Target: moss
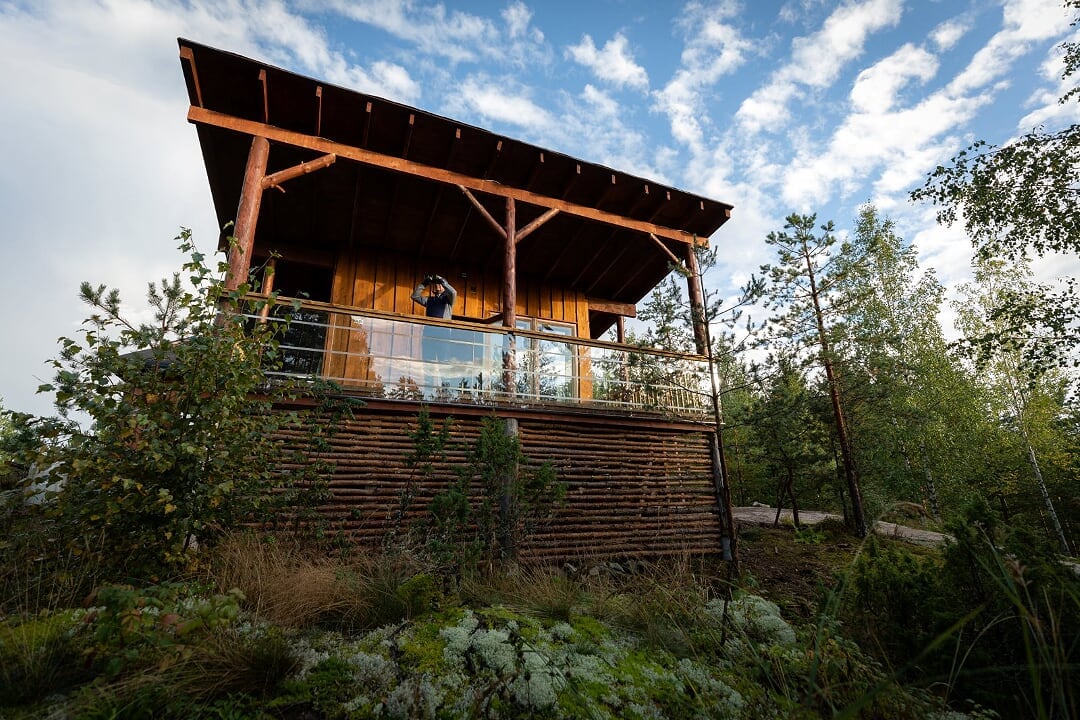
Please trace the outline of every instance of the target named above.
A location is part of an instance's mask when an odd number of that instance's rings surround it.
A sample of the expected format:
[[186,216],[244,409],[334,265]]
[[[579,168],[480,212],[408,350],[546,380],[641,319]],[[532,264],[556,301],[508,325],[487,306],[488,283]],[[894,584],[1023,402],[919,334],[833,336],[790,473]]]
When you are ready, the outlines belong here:
[[580,639],[593,642],[600,642],[609,637],[610,631],[608,627],[598,620],[589,616],[575,616],[570,620],[570,625],[578,635]]
[[396,650],[399,662],[413,672],[438,676],[456,668],[450,668],[445,652],[449,640],[443,632],[448,628],[460,627],[463,622],[473,617],[472,612],[457,607],[437,613],[424,616],[410,624],[407,632],[399,634],[396,644]]

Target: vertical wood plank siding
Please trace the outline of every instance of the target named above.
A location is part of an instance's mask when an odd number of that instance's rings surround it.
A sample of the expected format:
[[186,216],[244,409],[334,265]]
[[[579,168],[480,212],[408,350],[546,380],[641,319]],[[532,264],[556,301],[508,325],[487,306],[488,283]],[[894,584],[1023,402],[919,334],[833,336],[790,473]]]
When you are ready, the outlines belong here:
[[[558,422],[521,417],[519,423],[523,451],[533,463],[551,462],[567,488],[566,501],[551,521],[536,531],[519,549],[523,560],[563,561],[581,557],[653,557],[682,552],[707,554],[719,552],[718,509],[712,487],[707,436],[701,431],[620,426],[617,418],[607,425],[567,418]],[[378,546],[393,524],[403,490],[415,484],[415,498],[402,523],[405,528],[424,519],[432,496],[454,479],[452,468],[465,463],[466,446],[476,440],[481,421],[479,417],[455,417],[452,422],[452,439],[445,463],[437,463],[434,475],[426,480],[406,466],[406,455],[415,448],[407,433],[415,427],[416,415],[361,409],[356,419],[340,424],[330,437],[326,456],[336,469],[330,482],[332,498],[322,510],[331,523],[361,545]],[[298,443],[300,434],[286,431],[281,438]]]
[[[366,247],[341,253],[337,261],[331,295],[334,303],[403,314],[423,314],[409,296],[425,274],[435,272],[444,275],[459,292],[459,298],[454,308],[455,315],[486,321],[501,311],[501,280],[498,270],[481,271],[459,264],[449,267],[426,268],[417,266],[414,258],[398,254],[380,253]],[[577,324],[577,337],[589,338],[588,302],[584,294],[559,288],[532,278],[518,278],[517,315]]]

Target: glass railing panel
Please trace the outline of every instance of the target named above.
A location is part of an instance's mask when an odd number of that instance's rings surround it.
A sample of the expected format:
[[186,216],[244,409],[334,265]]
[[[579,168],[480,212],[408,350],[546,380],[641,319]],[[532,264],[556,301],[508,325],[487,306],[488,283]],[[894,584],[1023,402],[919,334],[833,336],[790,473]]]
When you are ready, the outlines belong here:
[[[445,402],[528,405],[571,404],[600,409],[700,417],[707,415],[707,363],[700,358],[536,332],[512,332],[485,326],[470,327],[381,314],[306,307],[295,313],[281,336],[282,365],[274,374],[297,377],[318,375],[369,396]],[[279,307],[265,321],[282,322],[285,312]]]

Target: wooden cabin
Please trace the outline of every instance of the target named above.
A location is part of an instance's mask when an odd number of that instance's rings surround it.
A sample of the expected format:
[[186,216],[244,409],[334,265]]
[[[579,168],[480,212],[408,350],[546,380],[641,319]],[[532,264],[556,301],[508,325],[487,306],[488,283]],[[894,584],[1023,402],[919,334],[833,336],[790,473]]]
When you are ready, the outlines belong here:
[[[334,434],[333,500],[325,510],[360,542],[377,540],[402,488],[409,430],[423,402],[435,417],[452,416],[457,437],[474,437],[482,417],[493,413],[513,424],[530,459],[551,461],[568,488],[566,505],[552,524],[531,539],[523,554],[551,559],[589,555],[658,555],[675,551],[718,552],[724,518],[718,503],[712,417],[706,398],[707,368],[701,355],[625,345],[624,321],[676,263],[689,267],[689,298],[700,304],[702,295],[693,248],[702,245],[729,218],[732,206],[387,100],[323,83],[244,57],[180,39],[180,58],[190,100],[188,118],[198,133],[224,249],[229,249],[228,283],[234,288],[254,277],[254,291],[299,299],[302,307],[283,339],[286,375],[325,377],[365,399],[363,410]],[[428,274],[442,275],[458,292],[451,319],[429,318],[410,296]],[[424,352],[436,336],[445,350],[438,358]],[[705,331],[697,327],[700,353]]]

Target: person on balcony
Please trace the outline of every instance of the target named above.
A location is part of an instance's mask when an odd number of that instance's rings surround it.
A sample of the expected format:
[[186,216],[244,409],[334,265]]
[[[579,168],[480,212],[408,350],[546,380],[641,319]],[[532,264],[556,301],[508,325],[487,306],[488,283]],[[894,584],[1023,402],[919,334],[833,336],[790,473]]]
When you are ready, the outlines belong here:
[[[457,380],[450,366],[458,360],[458,354],[451,328],[434,325],[424,326],[422,346],[423,351],[424,396],[429,398],[434,396],[436,390],[444,385],[455,385]],[[457,292],[446,279],[439,275],[427,275],[412,293],[411,300],[425,307],[425,315],[432,318],[451,319]]]
[[[452,318],[452,309],[457,296],[457,292],[446,279],[439,275],[427,275],[411,295],[412,300],[425,307],[427,317],[434,317],[448,319]],[[427,298],[423,295],[425,288],[428,293]]]

